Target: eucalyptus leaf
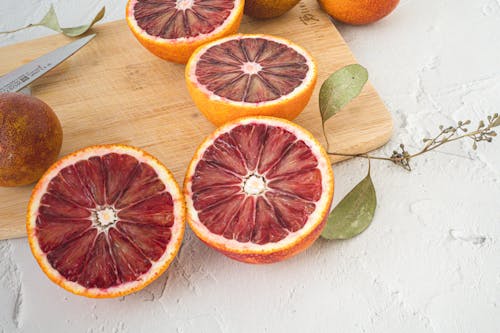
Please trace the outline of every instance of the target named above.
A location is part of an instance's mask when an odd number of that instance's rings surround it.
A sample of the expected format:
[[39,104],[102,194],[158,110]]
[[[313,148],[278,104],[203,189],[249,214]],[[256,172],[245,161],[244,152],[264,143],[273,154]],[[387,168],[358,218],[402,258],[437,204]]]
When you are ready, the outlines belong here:
[[51,5],[50,9],[40,22],[33,26],[44,26],[57,32],[60,32],[69,37],[76,37],[81,35],[87,32],[92,26],[103,18],[105,14],[105,6],[100,10],[94,18],[91,23],[75,27],[63,28],[60,26],[59,21],[54,9],[53,5]]
[[331,74],[329,78],[322,84],[319,95],[319,106],[323,124],[352,100],[359,95],[368,78],[368,72],[364,67],[358,64],[353,64],[344,67]]
[[371,223],[373,219],[377,202],[375,189],[370,174],[368,170],[368,175],[349,192],[339,203],[333,210],[328,217],[327,223],[321,235],[324,238],[332,240],[335,239],[340,240],[353,238],[365,230]]

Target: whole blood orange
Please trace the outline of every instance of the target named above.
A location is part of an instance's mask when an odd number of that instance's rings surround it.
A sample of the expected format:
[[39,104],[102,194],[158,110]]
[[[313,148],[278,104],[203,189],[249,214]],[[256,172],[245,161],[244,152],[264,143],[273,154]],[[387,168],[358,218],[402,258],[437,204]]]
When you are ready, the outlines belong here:
[[390,14],[395,9],[399,2],[399,0],[318,0],[322,8],[331,16],[335,19],[348,24],[357,25],[362,25],[372,23],[381,19]]
[[185,206],[182,194],[171,173],[154,157],[139,149],[122,145],[105,145],[85,148],[65,157],[50,167],[33,190],[27,213],[27,230],[30,247],[41,268],[52,281],[71,292],[89,297],[113,297],[125,295],[143,288],[164,272],[179,250],[184,230]]
[[19,93],[0,93],[0,186],[20,186],[32,183],[39,179],[49,166],[56,161],[60,151],[62,143],[63,134],[60,122],[53,110],[45,103],[37,98]]
[[138,41],[152,53],[164,59],[180,63],[185,63],[196,48],[208,42],[237,32],[240,26],[245,0],[129,0],[126,9],[126,18],[128,25]]
[[317,78],[317,71],[315,63],[312,57],[306,50],[287,40],[273,36],[256,34],[252,35],[238,34],[209,43],[197,49],[188,62],[185,74],[189,92],[199,110],[216,126],[243,116],[272,116],[284,118],[291,120],[300,114],[307,104],[312,94]]
[[231,258],[248,263],[269,263],[279,261],[294,255],[305,249],[317,239],[323,229],[332,201],[334,186],[334,179],[329,159],[322,147],[309,132],[295,124],[286,120],[270,117],[247,117],[231,122],[219,128],[200,145],[189,166],[184,183],[188,222],[191,228],[202,241]]
[[256,18],[264,19],[277,17],[284,14],[296,5],[300,0],[245,0],[244,14]]

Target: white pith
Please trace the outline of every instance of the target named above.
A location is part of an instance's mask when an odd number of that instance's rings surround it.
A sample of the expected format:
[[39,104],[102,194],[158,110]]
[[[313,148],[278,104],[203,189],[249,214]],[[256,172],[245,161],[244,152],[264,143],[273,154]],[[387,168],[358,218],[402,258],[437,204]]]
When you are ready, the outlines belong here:
[[[139,26],[135,18],[134,13],[134,6],[140,0],[133,0],[129,2],[128,11],[132,14],[128,18],[134,29],[144,35],[147,39],[161,43],[166,43],[170,44],[175,43],[181,43],[192,42],[204,39],[211,36],[217,35],[223,31],[233,22],[235,17],[239,14],[239,9],[242,5],[242,0],[234,0],[234,6],[231,12],[223,23],[219,26],[215,28],[212,32],[205,34],[200,34],[194,37],[181,37],[173,39],[167,39],[157,36],[150,35],[150,34]],[[194,4],[194,0],[190,1]]]
[[248,124],[261,123],[266,125],[282,127],[296,135],[297,140],[302,140],[307,144],[318,161],[318,168],[321,172],[322,180],[322,193],[320,199],[315,202],[316,207],[302,228],[295,232],[291,232],[284,238],[277,242],[260,245],[254,243],[250,241],[245,243],[232,239],[228,239],[220,235],[214,234],[203,224],[200,221],[192,199],[192,179],[197,163],[191,163],[187,172],[187,177],[185,181],[185,197],[188,217],[191,223],[191,226],[197,235],[201,236],[207,243],[212,244],[219,248],[224,248],[229,249],[235,252],[242,252],[255,254],[272,252],[286,248],[291,244],[311,233],[323,220],[329,211],[333,194],[333,174],[331,170],[330,162],[320,145],[311,144],[313,139],[312,135],[304,130],[301,130],[288,121],[270,117],[257,117],[259,118],[248,117],[222,126],[211,135],[207,139],[199,148],[196,155],[193,157],[193,161],[200,161],[207,148],[222,134],[230,131],[235,127]]
[[[80,151],[69,159],[63,158],[55,168],[49,170],[47,174],[42,177],[41,183],[37,184],[36,192],[32,198],[32,204],[30,205],[27,217],[27,229],[29,238],[35,240],[30,242],[31,248],[35,256],[46,273],[51,279],[67,289],[77,294],[94,297],[99,297],[125,293],[129,290],[133,291],[138,287],[150,282],[156,278],[162,272],[161,268],[165,266],[172,258],[176,253],[182,241],[184,229],[184,214],[183,197],[177,186],[172,174],[154,159],[143,152],[127,146],[118,145],[118,146],[89,147]],[[139,276],[137,280],[125,283],[105,289],[95,288],[87,288],[77,283],[68,280],[52,267],[45,252],[41,249],[36,236],[36,221],[42,196],[46,193],[48,184],[62,169],[79,161],[87,159],[93,156],[102,156],[110,153],[127,154],[134,157],[141,162],[145,162],[155,170],[159,178],[165,185],[166,189],[172,197],[173,205],[174,223],[170,229],[171,233],[171,238],[162,256],[156,261],[151,261],[152,266],[147,272]]]
[[[254,106],[258,107],[281,103],[282,100],[291,99],[305,90],[314,83],[314,79],[316,71],[316,66],[312,59],[311,55],[307,51],[295,44],[285,39],[279,37],[261,34],[239,34],[222,38],[212,42],[210,42],[199,48],[197,52],[188,60],[189,80],[211,100],[227,102],[233,105],[244,106]],[[296,87],[293,91],[288,94],[273,100],[255,103],[249,102],[231,100],[227,98],[216,95],[205,86],[198,81],[195,71],[196,71],[196,65],[201,57],[207,50],[213,46],[221,44],[230,40],[235,40],[244,39],[247,38],[261,38],[273,41],[288,46],[306,58],[306,63],[309,69],[301,84]]]
[[186,10],[192,8],[194,1],[195,0],[177,0],[176,3],[176,9],[185,11]]
[[243,180],[243,191],[248,195],[259,195],[265,192],[267,188],[266,186],[266,182],[265,177],[254,174],[253,174]]

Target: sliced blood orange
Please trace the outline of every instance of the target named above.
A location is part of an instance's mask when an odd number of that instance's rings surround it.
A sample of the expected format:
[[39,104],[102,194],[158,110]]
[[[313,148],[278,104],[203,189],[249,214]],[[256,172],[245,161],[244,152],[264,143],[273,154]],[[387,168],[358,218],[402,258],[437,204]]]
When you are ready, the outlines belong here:
[[180,63],[186,63],[190,56],[197,47],[211,41],[237,32],[241,22],[244,4],[244,0],[129,0],[126,9],[126,17],[128,25],[138,41],[152,53],[164,59]]
[[188,222],[195,233],[202,241],[231,258],[248,263],[268,263],[282,260],[298,253],[313,243],[321,233],[332,202],[334,181],[329,159],[322,147],[309,132],[295,124],[286,120],[270,117],[247,117],[231,122],[219,128],[202,143],[196,152],[187,171],[184,185]]
[[185,207],[182,194],[171,173],[154,157],[139,149],[121,145],[105,145],[88,147],[71,154],[57,162],[46,172],[33,190],[27,214],[27,231],[31,250],[42,269],[52,281],[71,292],[89,297],[113,297],[125,295],[143,288],[165,271],[177,253],[182,240],[184,229]]
[[317,71],[315,63],[312,57],[306,50],[287,40],[273,36],[265,35],[248,35],[240,34],[227,37],[207,44],[197,49],[188,62],[185,73],[188,90],[196,105],[205,116],[216,126],[243,116],[274,116],[291,120],[300,114],[307,104],[312,94],[317,78]]

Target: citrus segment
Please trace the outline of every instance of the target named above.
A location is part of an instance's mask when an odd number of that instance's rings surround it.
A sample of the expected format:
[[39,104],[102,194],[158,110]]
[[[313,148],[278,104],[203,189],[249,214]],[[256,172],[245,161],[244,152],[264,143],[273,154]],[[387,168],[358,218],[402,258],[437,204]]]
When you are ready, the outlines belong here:
[[268,117],[248,117],[226,124],[206,139],[198,149],[187,171],[184,187],[188,211],[188,222],[195,233],[207,244],[235,259],[253,263],[278,261],[293,255],[308,247],[319,235],[330,207],[333,194],[333,176],[329,160],[323,149],[310,133],[289,121]]
[[184,228],[184,203],[178,187],[168,170],[150,155],[135,148],[118,145],[90,147],[69,155],[52,166],[35,187],[29,206],[27,225],[28,235],[32,250],[41,267],[53,281],[72,292],[91,297],[110,297],[128,294],[145,286],[166,269],[179,248]]
[[272,115],[289,119],[295,118],[305,107],[312,93],[316,80],[316,67],[312,58],[305,50],[285,39],[266,35],[245,35],[241,34],[224,38],[200,47],[190,59],[186,68],[186,79],[189,91],[195,103],[208,119],[217,125],[221,124],[239,117],[251,115]]
[[243,8],[243,0],[129,0],[126,13],[128,25],[138,40],[149,50],[156,55],[164,59],[182,63],[185,63],[196,48],[205,43],[236,32],[240,24]]

